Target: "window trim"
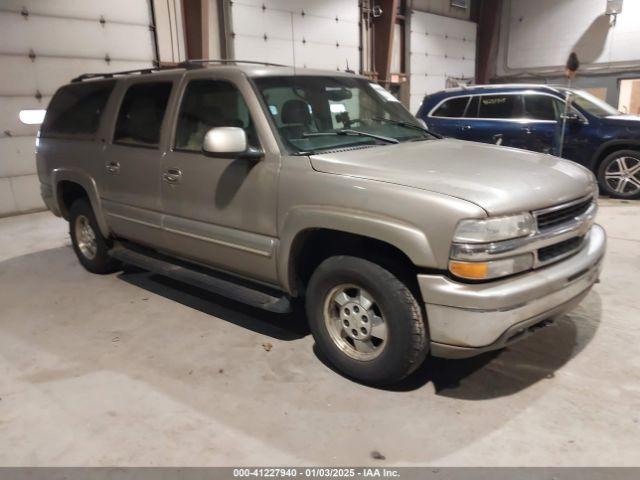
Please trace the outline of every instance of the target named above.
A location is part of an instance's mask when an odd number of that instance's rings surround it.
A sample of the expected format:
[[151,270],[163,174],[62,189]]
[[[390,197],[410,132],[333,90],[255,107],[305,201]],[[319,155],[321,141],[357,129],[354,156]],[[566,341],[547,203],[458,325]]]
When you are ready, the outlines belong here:
[[[113,129],[111,133],[111,145],[117,145],[129,148],[141,148],[149,150],[160,150],[162,144],[163,128],[167,118],[170,108],[171,99],[175,85],[175,81],[172,79],[145,79],[145,81],[132,82],[125,86],[124,90],[121,94],[114,117]],[[163,115],[160,125],[158,139],[158,143],[155,145],[148,145],[124,142],[115,140],[121,108],[128,93],[131,88],[141,85],[158,84],[165,83],[170,85],[169,93]]]
[[196,77],[188,77],[184,83],[180,86],[180,90],[176,105],[175,113],[169,145],[169,151],[179,153],[198,154],[203,156],[203,150],[192,150],[184,148],[180,148],[176,147],[176,139],[178,126],[180,119],[180,115],[186,91],[191,82],[196,81],[215,81],[228,83],[236,89],[243,100],[255,131],[256,137],[259,145],[255,145],[256,148],[263,149],[256,123],[251,111],[250,105],[238,84],[230,79],[222,77],[205,76],[203,77],[198,76]]
[[[450,99],[469,96],[470,100],[467,104],[467,109],[472,97],[499,95],[528,95],[542,95],[551,97],[558,100],[563,104],[566,103],[564,99],[555,95],[545,92],[528,89],[524,90],[517,90],[506,92],[466,93],[444,98],[430,110],[427,117],[430,118],[471,121],[491,121],[523,123],[557,123],[557,120],[540,120],[523,117],[515,118],[460,117],[441,117],[432,115],[441,104]],[[575,107],[571,107],[582,117],[586,125],[589,121]]]

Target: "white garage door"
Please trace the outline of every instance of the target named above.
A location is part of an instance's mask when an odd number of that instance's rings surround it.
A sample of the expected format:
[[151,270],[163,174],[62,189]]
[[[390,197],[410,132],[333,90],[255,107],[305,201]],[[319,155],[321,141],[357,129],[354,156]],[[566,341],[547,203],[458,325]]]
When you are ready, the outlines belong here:
[[432,93],[445,88],[447,84],[447,79],[474,79],[475,73],[476,32],[477,25],[473,22],[450,18],[423,12],[414,11],[411,20],[410,57],[411,80],[410,87],[410,109],[412,113],[416,113],[425,94]]
[[59,86],[70,81],[73,77],[86,72],[101,72],[151,67],[155,58],[154,34],[150,27],[153,23],[148,0],[19,0],[0,0],[0,216],[43,208],[35,166],[34,148],[38,125],[22,123],[19,118],[20,112],[29,109],[45,109],[52,95]]
[[302,67],[345,71],[348,63],[349,68],[355,71],[359,70],[359,9],[357,0],[234,0],[231,5],[232,31],[234,58],[242,60],[256,60]]

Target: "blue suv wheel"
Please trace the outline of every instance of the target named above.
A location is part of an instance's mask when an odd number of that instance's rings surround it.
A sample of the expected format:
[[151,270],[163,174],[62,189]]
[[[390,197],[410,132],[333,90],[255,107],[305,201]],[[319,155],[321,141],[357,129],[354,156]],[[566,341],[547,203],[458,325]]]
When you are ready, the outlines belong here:
[[640,197],[640,152],[632,150],[621,150],[612,153],[605,158],[600,165],[597,174],[601,190],[605,193],[613,197],[620,198],[627,198],[631,199]]

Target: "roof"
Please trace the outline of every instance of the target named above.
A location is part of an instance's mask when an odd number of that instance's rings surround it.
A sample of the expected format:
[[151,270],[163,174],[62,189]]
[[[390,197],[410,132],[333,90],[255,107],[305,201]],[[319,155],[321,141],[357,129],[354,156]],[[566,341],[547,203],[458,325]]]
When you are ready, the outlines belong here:
[[479,91],[507,90],[516,89],[530,88],[533,89],[543,89],[557,92],[559,88],[564,88],[556,85],[525,83],[511,83],[509,84],[492,84],[476,85],[464,86],[449,88],[436,92],[437,94],[444,93]]
[[243,72],[250,77],[285,76],[335,76],[354,77],[359,76],[354,73],[338,71],[301,68],[290,66],[259,62],[235,60],[190,60],[174,66],[164,66],[144,69],[115,72],[93,73],[87,73],[74,78],[71,82],[81,82],[86,80],[110,78],[123,76],[142,75],[152,75],[162,73],[174,73],[180,71],[198,70],[196,71],[209,70],[232,69]]

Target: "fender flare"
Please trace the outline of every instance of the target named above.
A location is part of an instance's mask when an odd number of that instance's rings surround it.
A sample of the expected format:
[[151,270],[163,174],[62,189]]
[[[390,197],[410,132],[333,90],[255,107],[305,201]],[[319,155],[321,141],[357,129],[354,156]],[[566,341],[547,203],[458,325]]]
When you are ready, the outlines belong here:
[[622,147],[618,149],[624,149],[625,145],[627,147],[631,146],[640,149],[640,139],[616,139],[614,140],[610,140],[600,145],[591,157],[588,167],[591,170],[595,172],[597,169],[600,160],[604,152],[612,147]]
[[292,209],[286,216],[283,222],[277,254],[277,268],[279,280],[286,291],[291,292],[295,291],[294,279],[295,268],[293,254],[293,250],[295,243],[301,236],[310,231],[323,229],[358,235],[387,243],[403,252],[415,265],[423,267],[432,267],[437,264],[434,253],[424,232],[415,226],[397,219],[354,210],[329,208],[318,206],[300,206]]
[[107,237],[110,232],[108,225],[103,214],[102,203],[98,192],[98,188],[94,179],[85,172],[77,169],[67,168],[57,168],[52,171],[51,180],[53,187],[53,198],[63,217],[67,218],[67,213],[64,208],[62,198],[59,198],[59,186],[61,181],[67,181],[75,183],[81,186],[86,192],[96,218],[98,225],[103,236]]

